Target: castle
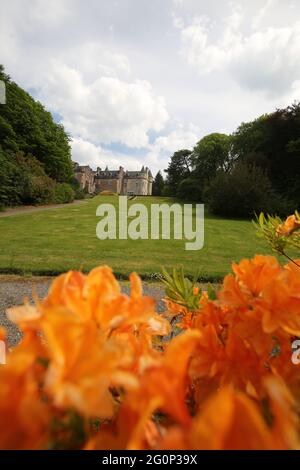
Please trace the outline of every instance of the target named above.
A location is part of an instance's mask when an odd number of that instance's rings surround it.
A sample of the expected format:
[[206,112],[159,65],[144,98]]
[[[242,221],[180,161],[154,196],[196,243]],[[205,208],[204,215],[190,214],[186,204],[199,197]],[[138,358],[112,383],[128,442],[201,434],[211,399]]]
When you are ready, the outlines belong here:
[[90,194],[98,194],[106,190],[122,195],[152,195],[152,189],[153,177],[149,168],[143,166],[140,171],[125,171],[123,167],[119,167],[119,170],[109,170],[107,166],[105,171],[98,167],[96,171],[92,170],[89,166],[81,166],[76,163],[74,163],[75,176],[80,184],[81,189]]

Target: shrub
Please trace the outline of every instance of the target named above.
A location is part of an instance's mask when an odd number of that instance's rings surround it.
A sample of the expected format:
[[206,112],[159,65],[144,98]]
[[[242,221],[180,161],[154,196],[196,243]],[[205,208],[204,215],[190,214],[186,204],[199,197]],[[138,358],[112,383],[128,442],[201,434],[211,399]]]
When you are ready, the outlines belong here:
[[49,177],[45,175],[40,176],[29,174],[27,178],[27,182],[26,187],[22,196],[22,202],[25,204],[44,204],[51,203],[54,198],[54,192],[55,184],[53,180]]
[[84,190],[83,190],[80,188],[75,190],[75,199],[80,200],[85,199],[86,196]]
[[68,203],[74,201],[75,195],[75,193],[73,189],[70,184],[66,183],[59,183],[55,185],[54,194],[54,202],[59,204]]
[[179,184],[177,192],[177,195],[180,199],[192,201],[200,201],[201,199],[201,191],[199,183],[195,178],[186,178]]
[[75,199],[81,200],[79,199],[84,199],[86,195],[83,189],[81,189],[79,182],[74,176],[70,181],[70,184],[72,188],[74,191],[75,195]]
[[289,210],[288,202],[279,197],[274,191],[269,179],[261,168],[244,164],[239,164],[229,173],[223,172],[219,172],[216,177],[209,182],[204,191],[204,199],[209,205],[211,212],[215,214],[227,217],[249,217],[256,213],[267,211],[280,214],[285,213]]
[[42,164],[31,155],[25,155],[21,152],[13,153],[8,152],[4,153],[0,147],[0,205],[6,206],[24,204],[40,204],[52,202],[54,197],[54,189],[55,183],[45,172]]
[[[173,270],[173,274],[164,273],[167,311],[162,316],[156,312],[154,299],[143,295],[140,280],[136,274],[130,275],[131,289],[130,297],[123,293],[110,268],[106,266],[96,268],[87,275],[72,270],[56,279],[45,300],[8,309],[7,315],[23,332],[21,343],[7,353],[6,365],[0,368],[0,417],[0,449],[8,449],[165,450],[169,449],[206,450],[295,450],[300,448],[299,427],[299,339],[300,335],[299,304],[300,269],[294,262],[282,267],[274,257],[257,255],[252,260],[246,259],[232,266],[233,272],[225,278],[217,294],[212,287],[202,293],[196,277],[190,282],[181,271]],[[300,228],[297,215],[278,228],[279,233],[291,234]],[[0,329],[0,339],[3,345],[4,331]],[[177,327],[172,333],[170,321]]]

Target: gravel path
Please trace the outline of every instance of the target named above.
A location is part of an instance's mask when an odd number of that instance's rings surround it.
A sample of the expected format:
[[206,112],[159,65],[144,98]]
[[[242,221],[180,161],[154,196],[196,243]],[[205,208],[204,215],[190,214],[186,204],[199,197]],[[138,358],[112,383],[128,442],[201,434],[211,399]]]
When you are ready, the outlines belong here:
[[83,200],[75,200],[74,202],[65,204],[53,204],[49,205],[31,206],[24,206],[11,209],[8,209],[3,212],[0,212],[0,218],[30,213],[38,212],[46,210],[63,208],[68,206],[81,204],[85,202],[87,202]]
[[[6,309],[17,305],[21,305],[26,297],[32,302],[32,293],[35,292],[39,298],[45,297],[53,278],[22,278],[15,276],[0,276],[0,326],[3,326],[7,331],[7,336],[8,346],[14,346],[21,340],[21,334],[16,325],[9,321],[5,313]],[[164,305],[161,299],[164,297],[164,289],[162,286],[149,283],[143,283],[144,290],[144,294],[155,298],[157,302],[157,311],[162,312],[164,309]],[[122,286],[122,290],[128,294],[129,292],[129,284],[125,282]]]

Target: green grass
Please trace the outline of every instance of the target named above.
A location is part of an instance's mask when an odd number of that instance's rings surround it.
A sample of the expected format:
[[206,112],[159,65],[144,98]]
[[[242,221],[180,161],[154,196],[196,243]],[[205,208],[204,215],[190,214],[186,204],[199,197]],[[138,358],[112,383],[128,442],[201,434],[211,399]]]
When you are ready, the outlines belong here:
[[[134,270],[146,277],[154,273],[159,273],[162,265],[167,268],[182,265],[187,273],[192,274],[200,267],[203,281],[220,280],[230,269],[231,263],[245,257],[251,257],[256,253],[270,254],[271,253],[265,244],[256,237],[251,221],[222,219],[206,214],[205,221],[205,240],[204,249],[197,251],[185,251],[183,240],[100,240],[96,237],[96,225],[100,219],[96,215],[96,208],[101,203],[118,203],[118,198],[113,196],[98,196],[79,205],[4,218],[0,218],[0,272],[8,273],[56,274],[71,269],[80,269],[87,271],[100,264],[109,264],[119,277],[125,277]],[[150,203],[174,202],[169,198],[139,197],[128,204],[143,203],[149,207]]]

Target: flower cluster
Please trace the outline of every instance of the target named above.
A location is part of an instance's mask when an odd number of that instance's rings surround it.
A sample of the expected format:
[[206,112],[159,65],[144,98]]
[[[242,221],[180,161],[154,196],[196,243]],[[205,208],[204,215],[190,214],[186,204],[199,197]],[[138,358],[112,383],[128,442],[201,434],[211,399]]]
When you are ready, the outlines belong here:
[[[56,278],[45,300],[10,309],[7,316],[23,330],[22,342],[8,354],[7,364],[0,367],[0,412],[1,418],[0,449],[299,449],[299,431],[300,367],[292,364],[292,341],[300,335],[300,270],[293,262],[282,268],[274,257],[257,256],[233,265],[233,274],[228,275],[217,293],[211,289],[204,293],[191,281],[175,271],[169,276],[166,302],[167,310],[162,316],[156,313],[154,300],[143,295],[140,279],[132,273],[130,296],[123,294],[110,268],[101,266],[87,275],[77,272],[71,272]],[[173,319],[177,319],[177,335],[171,334]]]
[[131,274],[131,297],[122,294],[118,283],[109,267],[99,267],[86,276],[78,272],[70,272],[57,278],[53,284],[46,299],[33,306],[28,304],[8,310],[8,317],[19,325],[24,334],[22,342],[8,354],[7,365],[0,368],[0,413],[1,417],[0,448],[56,448],[83,445],[90,434],[89,423],[99,419],[103,422],[114,418],[122,395],[137,387],[140,371],[149,364],[156,361],[160,353],[153,346],[152,338],[169,334],[170,324],[156,313],[154,299],[142,295],[141,282],[137,275]]
[[[264,448],[281,449],[298,448],[300,444],[298,437],[300,426],[298,416],[300,401],[300,368],[291,361],[293,340],[300,335],[300,270],[294,262],[281,267],[275,257],[257,255],[251,260],[243,260],[238,264],[233,264],[233,273],[226,276],[215,300],[210,300],[206,292],[201,297],[198,310],[189,310],[185,305],[181,306],[169,296],[167,302],[171,317],[180,316],[180,327],[200,334],[193,350],[188,371],[190,383],[190,398],[197,413],[190,430],[190,441],[188,432],[177,429],[176,434],[178,448]],[[206,435],[205,443],[202,442],[202,433]],[[199,293],[196,289],[193,296],[198,297]],[[172,445],[169,437],[166,446]],[[229,423],[225,421],[228,412]]]

